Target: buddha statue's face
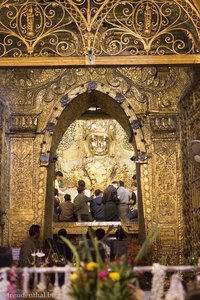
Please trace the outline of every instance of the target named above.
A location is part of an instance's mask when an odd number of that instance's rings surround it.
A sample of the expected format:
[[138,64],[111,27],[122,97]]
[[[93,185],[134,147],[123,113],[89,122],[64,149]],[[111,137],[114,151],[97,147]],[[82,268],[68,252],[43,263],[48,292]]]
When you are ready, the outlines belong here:
[[90,151],[92,155],[99,156],[107,155],[109,152],[110,144],[111,142],[109,136],[108,136],[105,134],[97,133],[93,133],[95,134],[90,134],[88,138],[88,146]]

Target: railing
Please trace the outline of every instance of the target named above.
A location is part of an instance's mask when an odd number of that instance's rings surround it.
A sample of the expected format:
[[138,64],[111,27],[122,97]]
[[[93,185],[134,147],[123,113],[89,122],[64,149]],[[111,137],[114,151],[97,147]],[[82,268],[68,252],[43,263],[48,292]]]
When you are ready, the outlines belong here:
[[[22,290],[20,295],[27,295],[33,293],[29,291],[29,280],[31,275],[34,274],[33,279],[34,280],[33,287],[40,291],[45,293],[46,289],[45,278],[44,274],[55,274],[55,279],[53,291],[50,298],[56,299],[69,300],[71,299],[68,293],[70,290],[70,275],[77,270],[75,269],[77,268],[67,265],[64,267],[46,267],[16,268],[15,271],[17,274],[21,274],[22,282],[21,281]],[[133,268],[137,276],[137,272],[140,273],[149,272],[153,273],[151,296],[153,300],[161,300],[164,294],[164,281],[166,272],[195,272],[197,275],[200,270],[200,266],[165,266],[157,264],[152,265],[154,266],[137,266]],[[0,270],[1,284],[3,281],[6,283],[8,279],[8,274],[13,271],[13,268],[1,268]],[[64,276],[64,283],[62,287],[59,287],[58,280],[58,276],[61,272]],[[5,296],[5,300],[8,294],[7,289],[2,290],[1,288],[0,294]],[[197,280],[199,283],[199,276],[197,276]],[[158,283],[156,282],[160,280],[161,277],[161,281]]]

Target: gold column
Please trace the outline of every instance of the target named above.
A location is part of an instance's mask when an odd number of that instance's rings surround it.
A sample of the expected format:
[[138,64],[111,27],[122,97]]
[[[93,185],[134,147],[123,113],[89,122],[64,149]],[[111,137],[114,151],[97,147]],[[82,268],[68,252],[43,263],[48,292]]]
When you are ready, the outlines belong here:
[[34,219],[34,211],[33,202],[34,192],[33,188],[34,176],[33,178],[34,171],[33,156],[34,138],[31,137],[29,138],[12,137],[10,141],[11,154],[10,157],[10,190],[9,213],[9,217],[10,221],[9,226],[9,240],[11,245],[17,245],[19,241],[23,239],[29,226],[33,223]]
[[180,144],[178,132],[177,117],[176,115],[157,115],[150,115],[150,124],[152,132],[151,157],[150,164],[151,162],[152,176],[152,200],[153,222],[158,224],[159,234],[156,243],[157,253],[160,258],[160,261],[165,264],[173,264],[182,263],[183,233],[181,196],[182,192],[181,166],[180,159]]
[[13,115],[10,119],[9,138],[8,136],[9,143],[10,171],[8,175],[9,194],[9,200],[7,203],[7,211],[9,222],[7,232],[10,246],[20,246],[21,241],[26,237],[27,231],[32,224],[40,224],[43,232],[44,207],[46,188],[46,170],[44,167],[40,167],[39,162],[39,158],[41,139],[40,135],[36,135],[35,133],[37,129],[37,118],[33,115]]

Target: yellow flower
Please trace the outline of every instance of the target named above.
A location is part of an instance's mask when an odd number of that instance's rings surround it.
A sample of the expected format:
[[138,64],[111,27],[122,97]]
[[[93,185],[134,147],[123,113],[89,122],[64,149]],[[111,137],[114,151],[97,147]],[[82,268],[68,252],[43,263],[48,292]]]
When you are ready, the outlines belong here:
[[93,262],[89,262],[86,266],[86,270],[91,271],[92,271],[97,267],[97,263]]
[[70,280],[72,281],[76,281],[78,277],[77,273],[74,273],[70,275]]
[[120,279],[120,273],[116,272],[111,272],[110,274],[109,272],[109,277],[114,281],[119,281]]

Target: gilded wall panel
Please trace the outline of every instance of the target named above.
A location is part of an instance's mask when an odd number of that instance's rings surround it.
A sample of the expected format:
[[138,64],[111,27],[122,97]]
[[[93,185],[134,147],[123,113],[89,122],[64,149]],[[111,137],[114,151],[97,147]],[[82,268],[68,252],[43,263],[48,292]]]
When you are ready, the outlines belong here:
[[[1,69],[0,75],[0,84],[1,82],[0,90],[0,94],[5,101],[9,103],[15,110],[19,115],[21,112],[22,116],[25,113],[24,108],[28,110],[26,113],[30,114],[30,112],[37,114],[41,112],[43,108],[42,101],[42,87],[43,87],[49,84],[49,82],[58,80],[65,71],[65,69],[24,69],[18,68],[20,69]],[[36,94],[38,95],[36,98]]]
[[[152,177],[153,199],[154,197],[153,206],[154,213],[156,212],[155,217],[159,225],[160,231],[159,237],[157,240],[157,249],[163,259],[168,260],[164,263],[173,263],[178,260],[180,264],[183,260],[183,251],[182,253],[183,241],[182,214],[182,204],[181,199],[182,189],[182,185],[180,157],[180,144],[177,138],[177,128],[176,119],[172,122],[171,117],[166,115],[163,121],[163,116],[155,116],[154,118],[150,117],[151,128],[153,129],[152,144]],[[160,129],[160,133],[158,133],[158,126]],[[170,254],[175,253],[172,258]]]
[[31,218],[28,220],[24,220],[24,219],[21,215],[21,218],[18,217],[17,219],[13,220],[9,223],[10,236],[9,237],[9,245],[11,245],[13,247],[20,247],[23,240],[26,239],[28,232],[29,227],[33,224],[33,222]]
[[11,163],[10,186],[10,209],[16,210],[21,209],[33,209],[33,174],[34,170],[33,159],[33,148],[34,142],[33,138],[11,138]]
[[181,259],[182,256],[180,244],[179,246],[178,242],[178,238],[179,234],[177,226],[173,225],[173,227],[169,226],[170,225],[166,225],[164,226],[160,227],[160,231],[159,238],[157,241],[157,253],[159,257],[162,264],[167,265],[175,265],[182,262]]
[[191,140],[200,140],[200,93],[199,78],[197,73],[197,79],[194,86],[193,90],[186,96],[181,104],[181,126],[182,158],[183,182],[184,183],[183,194],[183,201],[184,223],[184,245],[185,253],[186,257],[192,255],[198,255],[199,248],[200,242],[200,237],[199,233],[200,223],[199,213],[200,209],[200,184],[199,167],[193,164],[192,156],[192,152],[190,151],[191,145]]
[[154,182],[153,186],[155,187],[154,198],[155,196],[155,208],[160,223],[173,223],[176,221],[176,217],[177,207],[174,201],[174,193],[176,190],[176,146],[174,140],[172,143],[171,141],[167,142],[162,140],[154,142],[154,156],[153,160],[155,173]]

